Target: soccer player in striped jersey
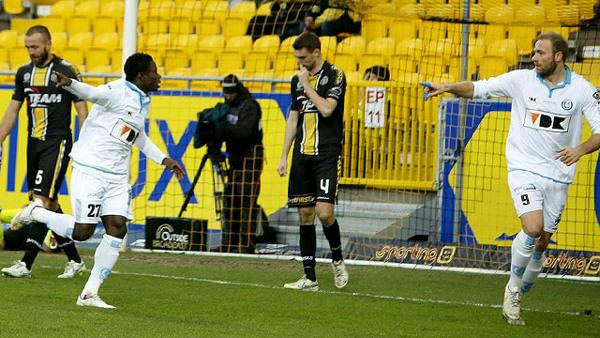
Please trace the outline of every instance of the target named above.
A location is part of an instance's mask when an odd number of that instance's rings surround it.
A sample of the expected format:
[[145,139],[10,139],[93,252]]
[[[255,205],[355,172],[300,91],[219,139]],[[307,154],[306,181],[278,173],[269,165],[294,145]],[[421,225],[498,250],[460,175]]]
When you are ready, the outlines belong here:
[[[51,53],[51,34],[45,26],[33,26],[25,33],[25,46],[32,62],[18,68],[15,80],[15,90],[0,126],[0,144],[2,144],[11,131],[23,102],[27,100],[28,126],[27,163],[27,182],[31,198],[40,199],[46,209],[62,212],[57,199],[59,190],[66,174],[72,142],[71,123],[71,105],[74,104],[78,114],[80,125],[85,121],[88,112],[86,103],[74,95],[63,89],[57,87],[51,79],[54,70],[79,78],[79,72],[75,66]],[[27,240],[26,248],[23,258],[12,266],[1,270],[4,275],[15,277],[30,277],[33,263],[42,246],[46,231],[40,227],[32,227]],[[68,259],[67,269],[58,278],[72,278],[85,267],[72,240],[56,236]],[[18,227],[17,223],[12,227]]]
[[282,176],[287,174],[287,158],[293,142],[294,146],[288,191],[288,206],[298,208],[300,223],[300,249],[303,262],[305,275],[295,282],[283,285],[287,288],[309,291],[319,290],[315,269],[316,242],[315,223],[315,215],[319,217],[332,252],[332,264],[335,286],[340,289],[348,284],[348,275],[343,259],[339,226],[335,217],[334,208],[336,200],[341,159],[344,101],[346,85],[345,75],[342,71],[322,58],[320,40],[314,33],[304,32],[293,43],[294,53],[300,67],[299,72],[292,78],[291,87],[292,105],[287,119],[283,150],[277,172]]
[[[573,72],[564,64],[569,51],[567,43],[561,35],[556,33],[545,33],[537,37],[532,55],[534,69],[512,71],[487,80],[440,84],[436,83],[424,83],[427,96],[435,96],[446,92],[469,98],[512,97],[511,122],[506,147],[506,154],[508,170],[508,182],[517,214],[523,227],[512,242],[510,278],[504,290],[503,314],[509,324],[522,325],[520,304],[523,293],[529,291],[542,268],[545,251],[551,237],[557,230],[566,201],[569,184],[573,181],[577,162],[579,158],[600,148],[600,94],[595,87],[578,74]],[[580,144],[583,117],[590,123],[593,134],[589,139]]]

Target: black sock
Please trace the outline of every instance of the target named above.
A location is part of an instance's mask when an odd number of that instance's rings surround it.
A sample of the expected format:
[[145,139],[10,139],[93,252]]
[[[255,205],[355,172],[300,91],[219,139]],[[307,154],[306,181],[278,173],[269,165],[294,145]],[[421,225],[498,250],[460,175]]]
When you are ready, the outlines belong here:
[[25,253],[21,261],[23,261],[26,265],[27,269],[31,270],[33,263],[37,256],[39,251],[42,250],[42,246],[47,230],[46,225],[42,223],[32,223],[29,234],[26,241],[25,248]]
[[315,225],[313,224],[311,225],[300,225],[300,248],[304,269],[305,274],[308,279],[312,281],[316,281],[316,274],[315,267],[316,263],[315,259],[316,249],[316,236]]
[[[61,237],[57,235],[54,231],[53,234],[58,244],[58,248],[62,248],[69,261],[73,261],[77,263],[81,263],[81,259],[79,254],[76,248],[74,241],[68,238]],[[55,212],[60,214],[64,214],[60,206]]]
[[323,225],[323,230],[325,235],[328,240],[332,253],[332,261],[339,261],[343,260],[343,257],[341,247],[341,237],[340,232],[339,225],[336,218],[333,224],[327,226]]

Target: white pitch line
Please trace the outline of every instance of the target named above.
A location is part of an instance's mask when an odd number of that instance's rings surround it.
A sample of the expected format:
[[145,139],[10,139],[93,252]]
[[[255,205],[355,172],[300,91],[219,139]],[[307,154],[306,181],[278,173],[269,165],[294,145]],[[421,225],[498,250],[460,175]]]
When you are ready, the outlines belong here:
[[[467,302],[454,301],[397,296],[381,295],[366,293],[333,291],[319,290],[318,293],[327,294],[358,297],[390,300],[430,304],[438,304],[463,306],[499,309],[503,307],[499,304],[490,304]],[[253,287],[267,289],[285,289],[282,287],[278,286],[255,283],[240,282],[221,280],[215,280],[202,278],[175,276],[146,273],[125,272],[113,271],[114,274],[132,276],[149,277],[165,279],[192,281],[211,284],[238,286]],[[600,315],[585,315],[581,312],[561,311],[556,311],[532,308],[523,308],[524,311],[555,314],[559,315],[582,316],[588,316],[600,319]]]

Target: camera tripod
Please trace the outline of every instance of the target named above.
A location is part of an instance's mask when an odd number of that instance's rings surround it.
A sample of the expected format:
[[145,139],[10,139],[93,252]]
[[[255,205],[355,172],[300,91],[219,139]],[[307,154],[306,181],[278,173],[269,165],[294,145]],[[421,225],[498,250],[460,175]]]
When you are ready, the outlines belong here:
[[194,191],[206,163],[210,159],[212,167],[212,179],[213,193],[215,204],[215,212],[218,220],[223,221],[222,212],[223,214],[223,201],[224,187],[228,170],[224,154],[220,153],[211,153],[209,150],[202,158],[200,165],[197,170],[192,184],[186,195],[184,202],[177,217],[181,217],[184,211],[186,211],[188,205],[194,193]]

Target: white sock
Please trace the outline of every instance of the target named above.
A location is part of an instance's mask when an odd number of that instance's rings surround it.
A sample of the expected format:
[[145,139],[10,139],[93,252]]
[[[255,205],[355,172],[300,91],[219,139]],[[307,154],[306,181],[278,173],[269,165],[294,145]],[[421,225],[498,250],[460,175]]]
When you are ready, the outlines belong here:
[[67,237],[72,239],[75,223],[74,217],[70,215],[66,214],[60,214],[46,209],[41,207],[37,207],[33,209],[32,214],[33,219],[39,222],[46,224],[47,227],[58,235],[62,237]]
[[543,252],[534,251],[532,255],[530,260],[522,277],[522,287],[521,289],[523,293],[528,292],[532,287],[534,283],[542,269],[545,257]]
[[95,252],[95,262],[89,278],[83,290],[82,295],[96,295],[102,283],[107,279],[116,263],[119,256],[119,250],[123,240],[109,235],[105,234],[101,242]]
[[520,231],[513,241],[511,249],[511,265],[510,278],[508,284],[509,288],[517,287],[521,289],[523,275],[530,260],[535,247],[536,242],[538,238],[532,237],[526,234],[522,231]]

